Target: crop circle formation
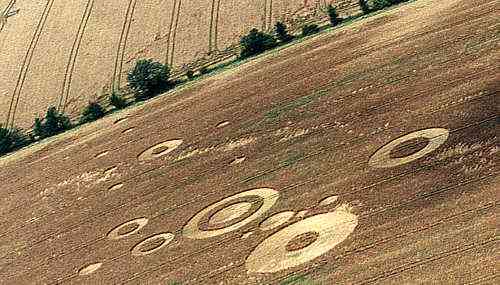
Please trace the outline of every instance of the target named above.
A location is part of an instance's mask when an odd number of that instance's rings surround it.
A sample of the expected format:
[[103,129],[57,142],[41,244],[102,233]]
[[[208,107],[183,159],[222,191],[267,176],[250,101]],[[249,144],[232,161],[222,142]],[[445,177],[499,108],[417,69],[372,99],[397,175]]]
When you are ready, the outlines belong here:
[[138,156],[138,160],[141,161],[147,161],[155,159],[165,155],[171,152],[180,146],[183,142],[183,140],[178,139],[176,140],[171,140],[160,143],[153,146],[149,148],[144,151]]
[[[157,234],[146,239],[142,241],[136,245],[134,247],[131,251],[132,256],[143,256],[148,255],[155,252],[159,250],[167,245],[174,239],[175,235],[171,233],[160,233],[162,234]],[[154,244],[155,245],[149,248],[148,245],[150,244]],[[161,240],[162,241],[158,244],[154,243],[158,241],[159,241]]]
[[[333,212],[316,215],[295,223],[283,229],[272,235],[258,245],[248,257],[246,261],[246,268],[249,273],[273,273],[303,264],[312,260],[329,251],[342,242],[352,233],[358,224],[358,220],[356,215],[343,208],[339,208]],[[305,236],[314,237],[314,241],[309,240],[307,245],[290,251],[290,243]]]
[[[278,199],[279,195],[278,191],[268,188],[258,188],[239,193],[235,195],[228,197],[205,208],[199,212],[184,226],[183,231],[184,236],[193,239],[202,239],[214,237],[239,229],[258,218],[262,216],[271,209]],[[232,224],[216,229],[200,229],[201,222],[208,217],[208,224],[219,224],[233,220],[238,217],[246,215],[251,207],[249,203],[243,201],[235,204],[231,202],[257,197],[261,203],[257,209],[247,217]],[[223,208],[212,214],[210,214],[214,211],[222,206]],[[254,200],[252,204],[256,202]]]
[[148,223],[148,219],[146,218],[138,218],[124,223],[116,227],[107,234],[108,238],[112,240],[118,240],[127,237],[136,233],[142,229]]
[[[369,161],[369,166],[377,168],[386,168],[393,167],[408,163],[423,157],[428,154],[434,151],[447,141],[450,132],[446,129],[440,128],[432,128],[430,129],[426,129],[414,132],[401,137],[394,140],[385,145],[372,155]],[[428,141],[425,147],[412,154],[402,157],[392,157],[391,152],[400,145],[415,139],[425,139]]]
[[92,263],[94,264],[90,264],[80,269],[78,272],[79,275],[83,276],[91,274],[98,270],[102,265],[102,263]]

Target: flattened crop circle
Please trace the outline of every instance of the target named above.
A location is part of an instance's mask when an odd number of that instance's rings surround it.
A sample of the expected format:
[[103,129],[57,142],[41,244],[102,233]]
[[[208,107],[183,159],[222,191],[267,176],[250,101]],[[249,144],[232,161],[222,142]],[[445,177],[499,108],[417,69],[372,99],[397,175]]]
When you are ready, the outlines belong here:
[[[248,273],[273,273],[303,264],[316,258],[329,251],[342,242],[353,232],[358,223],[357,216],[343,209],[338,209],[333,212],[313,216],[295,223],[272,235],[258,245],[248,257],[246,261],[246,266]],[[288,244],[300,237],[309,233],[314,233],[316,239],[304,247],[291,251],[288,250]]]
[[[127,237],[136,233],[142,229],[148,222],[148,219],[144,218],[139,218],[124,223],[116,227],[108,233],[107,237],[112,240],[118,240]],[[123,230],[126,229],[131,226],[136,226],[134,229],[126,231],[125,233],[122,233]]]
[[78,274],[82,276],[91,274],[98,270],[102,265],[102,263],[92,263],[94,264],[90,264],[82,268],[78,271]]
[[[439,128],[432,128],[418,131],[411,133],[396,139],[385,145],[372,155],[369,161],[369,166],[377,168],[384,168],[393,167],[408,163],[423,157],[435,150],[445,143],[449,136],[449,132],[447,129]],[[425,147],[410,155],[403,157],[391,157],[391,152],[399,145],[408,141],[418,139],[423,138],[429,141]]]
[[[226,198],[207,207],[201,211],[192,218],[189,221],[183,228],[183,234],[187,237],[193,239],[203,239],[218,236],[238,229],[260,217],[266,212],[271,209],[279,197],[279,192],[269,188],[259,188],[257,189],[249,190]],[[262,205],[253,214],[242,220],[229,226],[220,229],[210,230],[200,230],[200,222],[215,209],[225,204],[229,204],[231,201],[242,198],[247,196],[258,196],[262,201]]]
[[138,156],[138,160],[141,161],[146,161],[155,159],[165,155],[171,152],[180,146],[183,142],[183,140],[179,139],[175,140],[171,140],[160,143],[153,146],[149,148],[144,151]]
[[[157,234],[146,239],[134,246],[135,247],[131,250],[131,254],[134,256],[143,256],[148,255],[155,252],[159,250],[167,245],[174,239],[175,235],[171,233],[160,233],[162,234]],[[158,245],[157,245],[150,249],[144,251],[144,247],[149,243],[151,243],[162,238],[162,242]]]

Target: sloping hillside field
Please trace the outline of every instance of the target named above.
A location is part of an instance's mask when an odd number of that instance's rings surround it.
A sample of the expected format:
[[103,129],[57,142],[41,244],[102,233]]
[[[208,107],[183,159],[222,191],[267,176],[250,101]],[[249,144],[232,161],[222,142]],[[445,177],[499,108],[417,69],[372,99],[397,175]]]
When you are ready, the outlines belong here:
[[[171,284],[278,284],[286,280],[306,278],[315,284],[498,284],[498,240],[496,236],[499,179],[498,106],[498,1],[478,0],[421,0],[401,6],[269,54],[186,87],[0,159],[1,192],[0,275],[1,284]],[[110,2],[128,5],[128,1],[94,1],[96,12],[113,14]],[[92,46],[92,37],[83,38],[81,46]],[[90,17],[86,29],[95,29]],[[121,20],[106,27],[122,26]]]

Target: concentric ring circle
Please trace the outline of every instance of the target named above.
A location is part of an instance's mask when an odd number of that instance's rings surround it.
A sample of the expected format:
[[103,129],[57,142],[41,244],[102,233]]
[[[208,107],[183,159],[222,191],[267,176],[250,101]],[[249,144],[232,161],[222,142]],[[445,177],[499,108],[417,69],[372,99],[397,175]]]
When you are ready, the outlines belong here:
[[[146,218],[138,218],[124,223],[116,227],[107,234],[108,238],[112,240],[118,240],[127,237],[136,233],[140,230],[148,223],[148,219]],[[125,228],[129,226],[134,224],[138,226],[133,230],[122,234],[120,231]]]
[[[266,212],[271,209],[279,197],[279,192],[273,189],[267,188],[259,188],[257,189],[249,190],[226,198],[207,207],[194,216],[183,228],[183,233],[187,238],[196,239],[204,239],[222,235],[240,228],[260,217]],[[201,221],[204,219],[206,215],[211,213],[215,209],[229,203],[233,200],[242,198],[247,196],[259,196],[263,201],[261,207],[248,217],[238,222],[224,228],[213,230],[201,230],[199,226]]]
[[[160,143],[153,146],[149,148],[144,151],[138,156],[138,160],[141,161],[147,161],[155,159],[165,155],[171,152],[180,146],[183,142],[183,140],[179,139],[175,140],[171,140]],[[157,150],[162,148],[166,148],[166,149],[160,152],[156,152]]]
[[[393,167],[408,163],[423,157],[435,150],[445,143],[449,136],[449,132],[447,129],[439,128],[431,128],[413,132],[392,141],[381,148],[372,155],[369,161],[369,166],[377,168],[384,168]],[[429,143],[422,149],[410,155],[404,157],[396,158],[391,157],[390,154],[394,148],[403,143],[418,138],[424,138],[429,140]]]
[[[357,216],[353,214],[341,206],[334,212],[316,215],[295,223],[272,235],[258,245],[248,257],[246,261],[246,266],[248,273],[271,273],[276,272],[300,265],[312,260],[329,251],[342,242],[353,232],[358,223]],[[287,244],[299,236],[310,232],[318,234],[317,239],[306,247],[292,251],[287,251]]]
[[[161,233],[150,237],[142,241],[136,245],[135,245],[131,251],[132,256],[143,256],[148,255],[155,252],[159,250],[167,245],[174,239],[175,235],[171,233]],[[163,242],[159,245],[149,250],[145,251],[141,249],[144,245],[151,241],[155,240],[157,239],[163,239]]]

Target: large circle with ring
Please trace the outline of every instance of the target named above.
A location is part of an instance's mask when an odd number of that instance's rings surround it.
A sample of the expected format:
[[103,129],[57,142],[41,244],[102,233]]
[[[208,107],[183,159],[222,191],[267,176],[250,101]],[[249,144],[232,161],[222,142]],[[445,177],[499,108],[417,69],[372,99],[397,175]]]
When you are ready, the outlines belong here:
[[[301,265],[314,259],[329,251],[342,242],[353,232],[358,223],[357,216],[347,210],[340,208],[333,212],[316,215],[295,223],[272,235],[258,245],[248,257],[246,261],[246,268],[249,273],[273,273],[293,267]],[[286,246],[296,238],[309,233],[314,233],[317,237],[313,242],[302,248],[290,252]]]
[[[440,128],[431,128],[413,132],[392,141],[381,148],[372,155],[369,161],[370,167],[383,168],[393,167],[408,163],[423,157],[428,154],[434,151],[447,141],[450,132],[446,129]],[[427,145],[422,149],[410,155],[403,157],[391,157],[391,151],[401,144],[408,141],[421,138],[428,139]]]
[[153,146],[149,148],[144,151],[138,156],[138,160],[141,161],[146,161],[155,159],[165,155],[171,152],[180,146],[183,142],[183,140],[179,139],[175,140],[171,140],[160,143]]
[[[162,234],[157,234],[146,239],[134,246],[135,247],[131,250],[131,254],[134,256],[143,256],[148,255],[155,252],[159,250],[167,245],[174,239],[175,235],[171,233],[160,233]],[[159,239],[163,239],[162,240],[161,244],[158,245],[153,248],[146,250],[143,249],[144,245],[145,245],[151,242]]]
[[[148,222],[148,218],[139,218],[124,223],[116,227],[107,234],[108,238],[112,240],[118,240],[127,237],[136,233],[142,229]],[[136,225],[136,227],[132,230],[122,233],[122,229],[123,230],[132,225]]]
[[[269,211],[276,202],[279,197],[279,192],[273,189],[267,188],[259,188],[257,189],[249,190],[226,198],[205,208],[193,217],[183,228],[183,234],[187,237],[193,239],[204,239],[221,235],[238,229],[264,215],[268,211]],[[201,230],[199,226],[202,220],[215,209],[234,200],[246,197],[247,196],[256,196],[262,199],[262,205],[252,214],[246,218],[238,222],[224,228],[212,230]],[[242,213],[242,215],[246,213]]]

